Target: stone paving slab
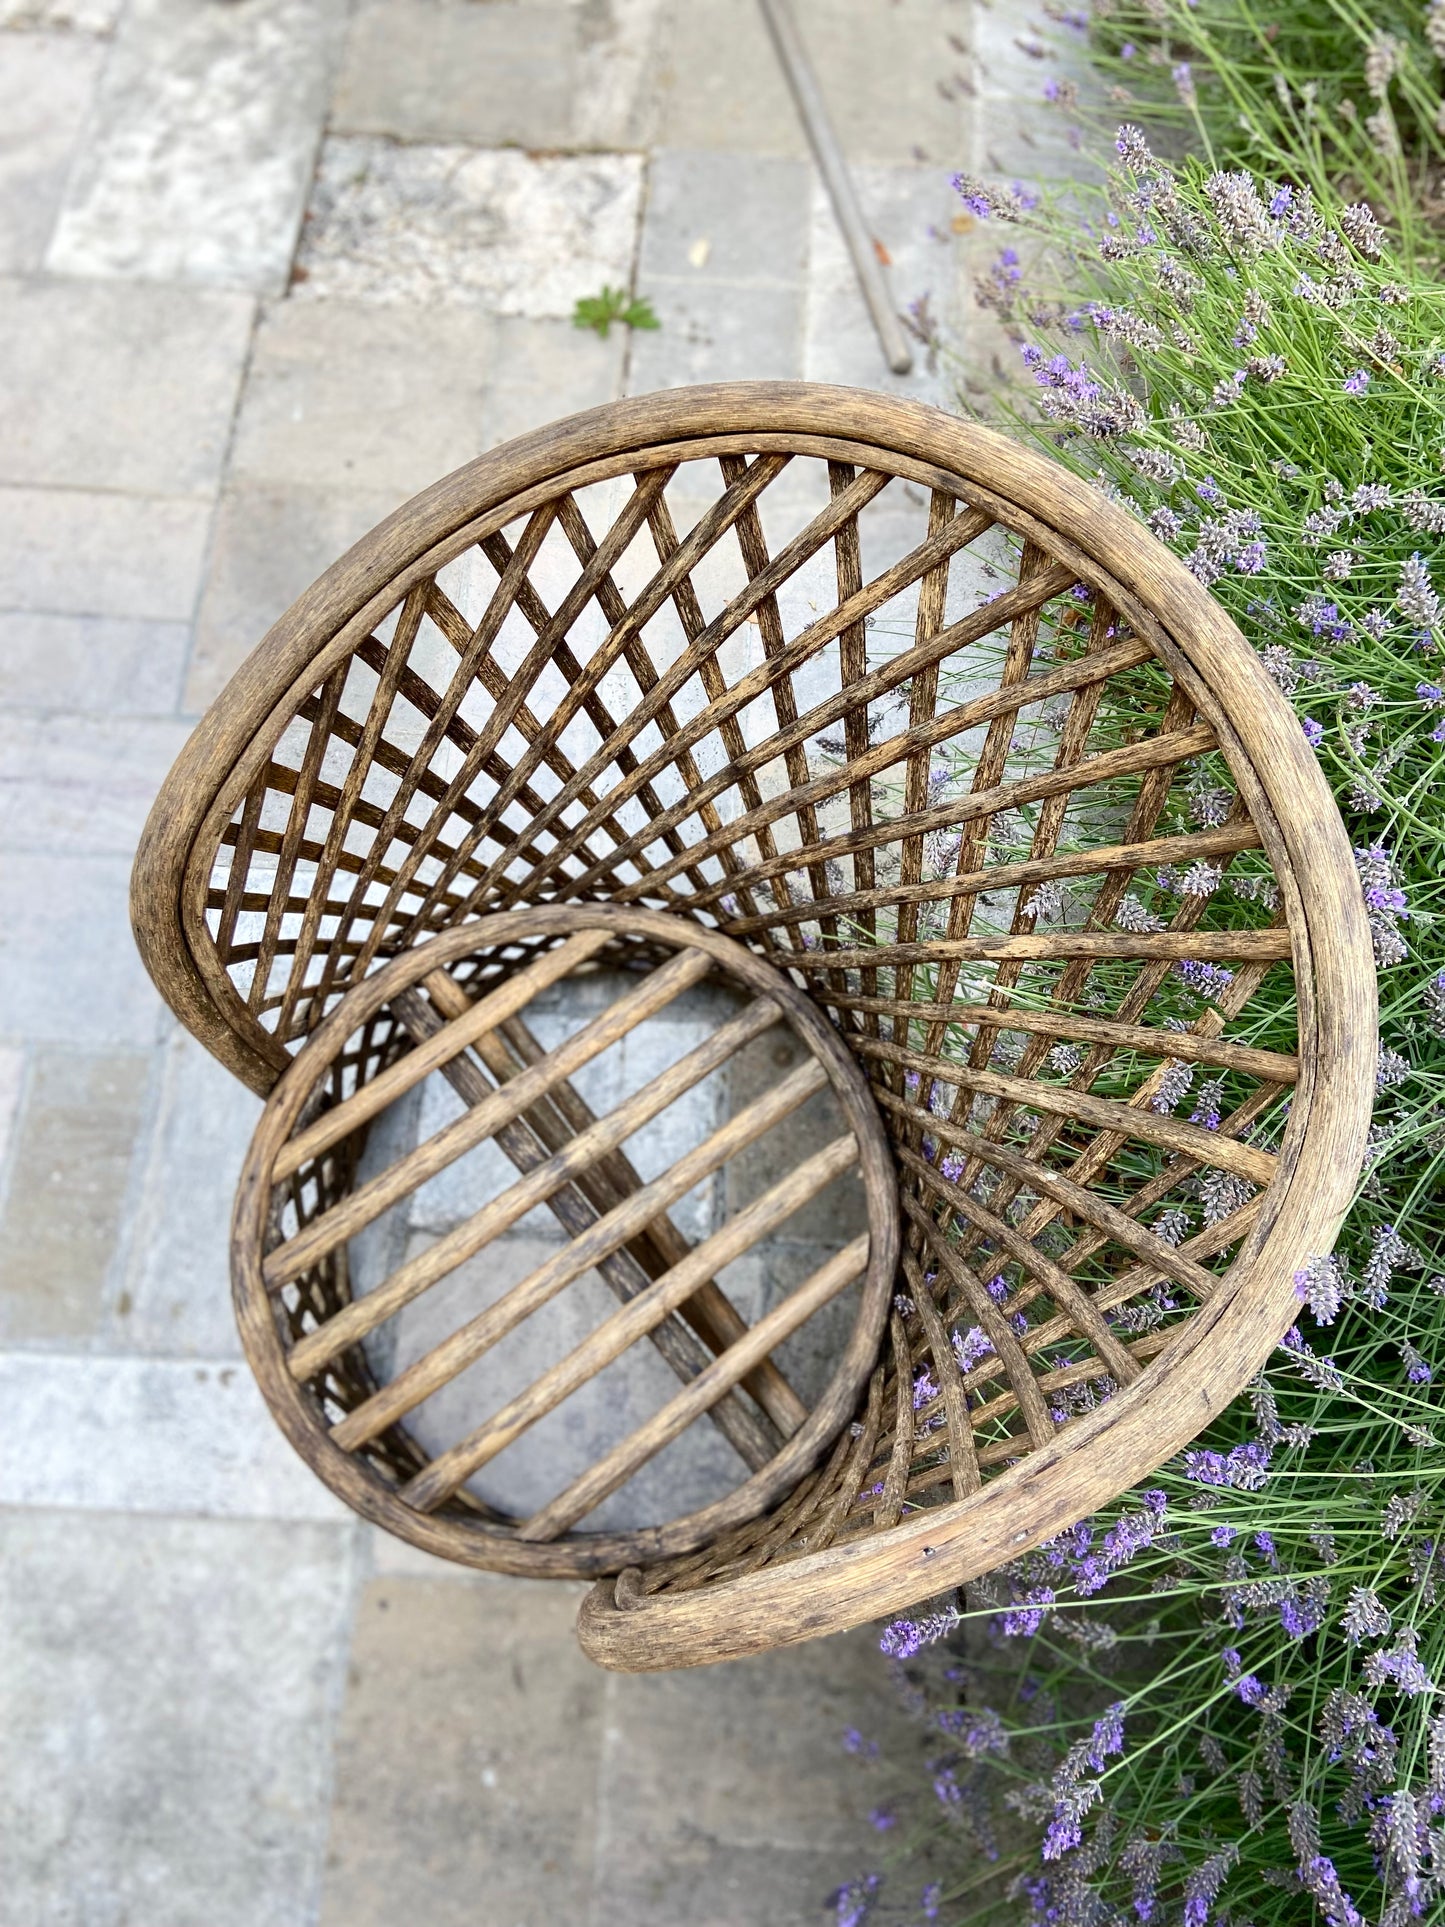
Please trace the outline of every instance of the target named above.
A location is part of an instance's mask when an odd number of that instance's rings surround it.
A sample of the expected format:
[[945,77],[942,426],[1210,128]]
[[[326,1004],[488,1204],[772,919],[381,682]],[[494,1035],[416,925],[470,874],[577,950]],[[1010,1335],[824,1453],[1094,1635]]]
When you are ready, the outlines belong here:
[[161,1033],[163,1008],[135,949],[128,914],[129,857],[21,852],[0,854],[0,1039],[55,1044],[79,1049],[153,1045]]
[[233,1361],[242,1355],[232,1309],[229,1264],[230,1212],[236,1181],[261,1109],[260,1101],[187,1034],[177,1031],[167,1043],[159,1071],[156,1113],[131,1196],[128,1239],[120,1276],[108,1298],[104,1333],[108,1348]]
[[598,1927],[798,1927],[822,1921],[827,1894],[856,1868],[858,1805],[866,1790],[841,1748],[844,1729],[859,1723],[893,1750],[918,1749],[918,1734],[878,1692],[880,1668],[867,1635],[848,1636],[750,1662],[665,1676],[601,1675],[578,1654],[568,1632],[582,1589],[458,1574],[378,1534],[375,1571],[361,1598],[342,1725],[321,1927],[387,1927],[408,1909],[440,1927],[472,1927],[479,1892],[488,1895],[487,1927],[531,1927],[565,1918]]
[[184,689],[183,709],[197,715],[209,705],[283,612],[329,565],[401,503],[396,491],[353,492],[239,483],[225,491],[218,506]]
[[566,144],[577,84],[577,10],[565,0],[545,0],[541,5],[458,5],[450,0],[364,0],[353,20],[336,86],[330,123],[337,133],[387,136],[410,142],[462,142],[483,147],[553,148]]
[[653,276],[646,285],[662,323],[661,331],[633,336],[628,385],[629,394],[706,382],[751,379],[798,380],[803,361],[803,299],[801,287],[758,285],[709,286],[701,282]]
[[0,1183],[4,1180],[7,1162],[12,1144],[17,1114],[20,1106],[27,1065],[27,1054],[23,1049],[11,1046],[0,1047]]
[[73,154],[86,121],[104,50],[98,43],[80,36],[12,33],[0,41],[0,223],[0,272],[33,271],[40,267],[60,204]]
[[6,1919],[29,1927],[312,1927],[330,1776],[330,1741],[352,1599],[351,1527],[124,1517],[90,1511],[0,1512],[0,1791],[8,1821],[0,1834],[0,1887]]
[[489,316],[465,310],[417,308],[331,300],[275,304],[258,327],[230,467],[232,481],[324,490],[369,491],[405,499],[475,456],[483,444],[485,393],[493,365],[493,324]]
[[0,1353],[0,1393],[11,1425],[10,1444],[0,1471],[0,1505],[62,1507],[184,1516],[341,1522],[352,1517],[285,1442],[245,1367],[233,1358],[206,1361],[7,1350]]
[[88,1339],[100,1325],[103,1292],[120,1227],[132,1160],[145,1104],[150,1054],[138,1051],[87,1053],[43,1049],[36,1054],[20,1119],[20,1137],[0,1218],[0,1276],[6,1280],[0,1299],[0,1335],[7,1339]]
[[534,156],[510,149],[492,150],[456,145],[400,145],[384,139],[335,135],[323,147],[298,259],[299,299],[347,298],[421,303],[456,302],[507,315],[568,318],[580,296],[596,294],[604,281],[624,287],[630,280],[643,182],[643,159],[636,155]]
[[190,732],[186,721],[172,717],[58,716],[38,732],[32,717],[0,715],[0,850],[132,855],[157,791]]
[[19,29],[46,29],[100,36],[107,35],[113,30],[124,0],[0,0],[0,27]]
[[92,129],[73,173],[46,265],[58,274],[178,281],[280,293],[286,284],[346,7],[345,0],[246,0],[246,5],[195,5],[192,0],[128,0],[104,75]]
[[658,0],[495,0],[483,7],[466,0],[358,0],[333,101],[331,123],[335,132],[381,134],[408,141],[463,141],[486,148],[513,145],[536,150],[634,149],[650,143],[655,119],[650,67],[666,4]]
[[599,1927],[804,1927],[823,1917],[830,1893],[855,1871],[866,1846],[860,1836],[860,1787],[841,1746],[844,1732],[859,1723],[898,1760],[919,1752],[921,1737],[897,1704],[878,1694],[879,1664],[872,1638],[861,1631],[744,1661],[672,1674],[616,1676],[611,1683],[594,1919]]
[[190,643],[190,627],[185,621],[160,621],[0,610],[0,704],[6,711],[58,710],[74,714],[94,711],[109,716],[171,714],[177,706],[184,666]]
[[650,158],[647,211],[638,263],[639,283],[649,289],[658,275],[704,286],[766,283],[798,286],[807,274],[813,172],[805,160],[687,148],[661,148]]
[[[972,8],[963,0],[795,0],[795,15],[843,150],[850,162],[904,162],[927,159],[943,167],[955,166],[964,135],[965,103],[944,94],[937,85],[949,59],[947,33],[967,33]],[[809,148],[758,7],[729,0],[680,0],[669,12],[669,30],[661,37],[653,81],[658,93],[658,145],[713,148],[769,155],[806,156]]]
[[[946,399],[946,386],[922,343],[911,339],[915,369],[907,376],[894,375],[883,361],[874,325],[858,285],[856,273],[822,182],[811,181],[809,236],[810,259],[803,378],[877,389],[936,404]],[[938,167],[859,165],[852,172],[868,224],[890,257],[885,272],[894,307],[903,313],[919,302],[938,323],[951,323],[959,303],[957,242],[950,225],[958,199]]]
[[493,360],[484,403],[483,446],[488,449],[558,418],[614,400],[621,394],[628,331],[614,328],[604,340],[591,331],[577,329],[570,320],[501,316],[495,321]]
[[0,487],[0,520],[7,537],[0,549],[0,607],[15,610],[189,622],[194,610],[211,516],[211,503],[74,488]]
[[979,7],[971,36],[980,106],[974,121],[974,171],[1035,181],[1061,181],[1080,178],[1091,171],[1083,166],[1074,129],[1078,115],[1046,102],[1043,89],[1049,81],[1072,80],[1095,114],[1103,112],[1102,88],[1088,70],[1078,35],[1051,30],[1042,34],[1039,21],[1008,7]]
[[12,279],[0,281],[0,412],[8,427],[0,449],[0,482],[123,491],[136,495],[210,500],[219,482],[252,324],[252,301],[243,295],[149,285]]
[[552,1922],[586,1922],[593,1881],[599,1756],[607,1680],[582,1657],[570,1635],[580,1588],[514,1581],[504,1586],[391,1575],[372,1578],[360,1599],[337,1746],[335,1791],[321,1920],[324,1927],[390,1927],[406,1917],[443,1927],[552,1927]]

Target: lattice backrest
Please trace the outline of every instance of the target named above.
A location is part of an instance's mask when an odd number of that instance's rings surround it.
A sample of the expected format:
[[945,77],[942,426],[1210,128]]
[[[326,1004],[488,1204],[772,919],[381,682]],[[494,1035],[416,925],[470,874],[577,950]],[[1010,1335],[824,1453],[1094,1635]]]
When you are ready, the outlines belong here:
[[[1343,1210],[1368,1104],[1368,941],[1342,830],[1296,721],[1236,631],[1145,531],[1083,486],[979,430],[879,397],[759,386],[624,403],[462,471],[360,547],[273,634],[250,676],[251,732],[220,714],[177,789],[199,790],[142,857],[152,899],[179,897],[186,954],[159,911],[142,937],[168,995],[259,1086],[350,984],[426,936],[512,906],[603,900],[695,917],[758,949],[828,1012],[866,1070],[894,1147],[906,1232],[891,1365],[827,1477],[851,1487],[835,1530],[886,1529],[930,1493],[963,1500],[1108,1401],[1227,1302],[1236,1259],[1258,1260],[1283,1209],[1273,1190],[1303,1162],[1318,1178],[1305,1223],[1325,1226]],[[1264,1325],[1283,1322],[1273,1258]]]

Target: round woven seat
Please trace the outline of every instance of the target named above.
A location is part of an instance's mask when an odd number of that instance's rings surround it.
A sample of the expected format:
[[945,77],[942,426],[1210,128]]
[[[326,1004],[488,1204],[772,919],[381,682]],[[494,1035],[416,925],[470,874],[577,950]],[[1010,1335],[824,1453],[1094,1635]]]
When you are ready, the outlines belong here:
[[[496,450],[414,499],[343,557],[277,624],[206,715],[157,800],[135,868],[134,923],[149,970],[182,1022],[268,1103],[237,1201],[234,1277],[246,1350],[287,1433],[351,1505],[432,1550],[505,1570],[600,1575],[578,1622],[585,1650],[618,1669],[684,1665],[758,1651],[902,1609],[1006,1562],[1114,1498],[1189,1440],[1252,1378],[1295,1314],[1294,1272],[1332,1243],[1362,1162],[1377,1063],[1372,946],[1348,838],[1297,718],[1228,616],[1134,517],[1061,469],[985,430],[912,403],[836,388],[744,383],[644,397],[590,412]],[[747,1204],[690,1240],[669,1215],[677,1183],[717,1154],[679,1141],[668,1180],[627,1163],[628,1102],[588,1110],[568,1080],[584,1014],[545,1049],[517,1025],[547,971],[578,993],[604,964],[621,986],[610,1011],[689,970],[734,987],[715,1034],[767,1002],[842,1111],[867,1229],[744,1316],[714,1273],[749,1227]],[[425,1305],[444,1267],[416,1252],[373,1277],[366,1200],[411,1198],[443,1129],[485,1140],[510,1160],[508,1184],[545,1183],[573,1251],[545,1274],[549,1293],[596,1260],[612,1296],[593,1329],[453,1435],[423,1433],[409,1394],[431,1380],[386,1352],[392,1301]],[[624,1341],[648,1339],[674,1375],[649,1416],[530,1513],[489,1486],[490,1460],[547,1399]],[[726,1439],[728,1489],[699,1505],[589,1528],[586,1503],[618,1498],[672,1426]],[[815,1306],[846,1290],[854,1311],[807,1398],[789,1383],[784,1346]],[[401,1096],[443,1078],[457,1115],[414,1148],[384,1148]],[[455,1363],[499,1317],[478,1300],[437,1341]],[[776,1166],[778,1197],[819,1177],[799,1147]],[[787,1146],[786,1097],[762,1092],[763,1116]],[[483,1232],[511,1209],[475,1200]]]
[[[766,960],[691,921],[612,906],[555,906],[498,914],[407,950],[348,992],[315,1032],[269,1098],[238,1186],[233,1258],[241,1336],[264,1394],[296,1448],[348,1504],[426,1550],[483,1567],[540,1577],[586,1577],[701,1546],[793,1487],[842,1427],[876,1358],[898,1256],[898,1215],[891,1154],[867,1081],[827,1019]],[[647,1337],[685,1386],[526,1517],[508,1516],[468,1482],[601,1374],[610,1410],[621,1404],[606,1369]],[[691,1513],[608,1531],[569,1531],[703,1418],[710,1418],[750,1476]],[[839,1181],[859,1172],[866,1225],[749,1325],[715,1280],[814,1204],[846,1218]],[[502,1403],[485,1398],[478,1424],[441,1415],[446,1441],[422,1440],[413,1417],[595,1268],[621,1304],[609,1317],[586,1305],[578,1343],[553,1331],[549,1366],[529,1380],[518,1356],[501,1360]],[[363,1234],[478,1147],[496,1143],[518,1175],[502,1187],[475,1179],[467,1218],[360,1290],[347,1257]],[[604,1063],[700,983],[742,994],[735,1010],[601,1117],[592,1115],[571,1076]],[[774,1352],[858,1282],[855,1316],[835,1367],[810,1409],[774,1362]],[[433,1072],[448,1078],[466,1110],[367,1167],[367,1128]],[[760,1041],[796,1067],[715,1128],[698,1130],[687,1104]],[[550,1051],[537,1042],[523,1015],[538,995],[609,965],[616,995]],[[751,1154],[767,1175],[696,1244],[677,1232],[668,1209]],[[401,1369],[367,1344],[469,1263],[482,1273]],[[508,1280],[500,1238],[539,1203],[553,1208],[570,1240]],[[799,1147],[800,1112],[829,1088],[836,1122],[821,1147]],[[665,1166],[646,1183],[618,1147],[660,1126]],[[397,1019],[414,1047],[395,1059],[387,1048]],[[664,1464],[658,1498],[675,1496],[680,1472]]]

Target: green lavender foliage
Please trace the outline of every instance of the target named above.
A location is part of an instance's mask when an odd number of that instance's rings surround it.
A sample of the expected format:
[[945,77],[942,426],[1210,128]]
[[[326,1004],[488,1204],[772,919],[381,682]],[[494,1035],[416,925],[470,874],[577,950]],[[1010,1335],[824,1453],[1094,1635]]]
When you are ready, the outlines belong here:
[[[928,1815],[881,1837],[882,1864],[838,1892],[836,1919],[1173,1927],[1359,1926],[1445,1919],[1445,1107],[1445,665],[1445,293],[1386,237],[1368,208],[1291,180],[1155,159],[1136,128],[1121,128],[1109,183],[1083,213],[1034,212],[1022,196],[963,179],[966,206],[1032,233],[1002,252],[979,291],[1015,334],[1036,406],[1015,408],[1015,427],[1141,517],[1233,614],[1296,711],[1333,787],[1354,843],[1379,966],[1382,1047],[1367,1176],[1335,1253],[1300,1254],[1301,1321],[1259,1384],[1146,1490],[991,1579],[990,1641],[959,1656],[957,1612],[894,1623],[883,1640],[929,1734]],[[911,1871],[925,1847],[954,1871],[922,1891]],[[909,1793],[878,1761],[879,1791],[907,1812]]]
[[[1218,169],[1249,167],[1324,192],[1340,186],[1389,212],[1408,249],[1437,250],[1445,136],[1441,94],[1445,91],[1445,0],[1197,0],[1095,0],[1091,16],[1056,5],[1046,10],[1088,36],[1090,58],[1102,82],[1102,106],[1116,120],[1123,115],[1199,151]],[[1077,115],[1075,89],[1047,89],[1052,104]]]

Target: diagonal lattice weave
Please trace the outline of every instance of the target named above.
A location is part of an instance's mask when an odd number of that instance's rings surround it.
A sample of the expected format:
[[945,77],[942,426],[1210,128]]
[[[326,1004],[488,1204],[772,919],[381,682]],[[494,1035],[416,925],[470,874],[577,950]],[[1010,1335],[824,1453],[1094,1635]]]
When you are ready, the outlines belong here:
[[[904,1249],[888,1343],[851,1432],[780,1508],[686,1560],[650,1569],[643,1593],[682,1592],[894,1527],[922,1505],[967,1501],[1138,1382],[1230,1288],[1268,1225],[1316,988],[1290,984],[1300,953],[1301,891],[1241,739],[1145,595],[1099,563],[1085,536],[934,460],[820,432],[696,432],[576,458],[425,545],[405,530],[412,555],[338,612],[297,605],[288,650],[309,631],[307,666],[250,691],[254,732],[214,759],[208,803],[181,851],[185,987],[234,1064],[262,1088],[351,984],[430,935],[511,907],[603,900],[697,918],[761,952],[830,1015],[867,1074],[891,1140],[901,1192]],[[378,1066],[402,1044],[382,1022],[372,1049]],[[1340,1141],[1358,1134],[1354,1085]],[[1342,951],[1362,934],[1338,912]]]

